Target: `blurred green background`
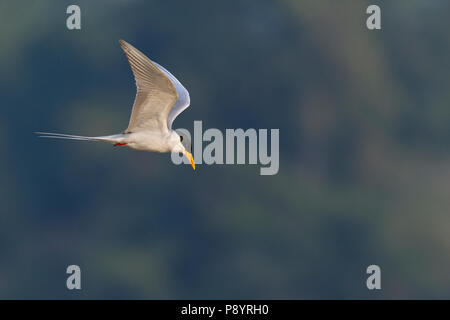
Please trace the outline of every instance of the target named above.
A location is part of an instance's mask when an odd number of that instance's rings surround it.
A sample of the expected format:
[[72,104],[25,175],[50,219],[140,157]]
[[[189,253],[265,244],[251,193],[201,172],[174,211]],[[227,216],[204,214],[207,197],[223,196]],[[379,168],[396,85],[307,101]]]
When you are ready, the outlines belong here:
[[[4,1],[0,2],[0,167],[0,298],[76,298],[201,299],[408,298],[450,298],[450,152],[450,34],[448,26],[449,0],[359,1],[355,0],[165,1]],[[123,38],[175,74],[190,92],[192,106],[175,121],[174,127],[192,129],[194,120],[202,120],[205,128],[280,128],[280,169],[277,176],[259,176],[259,165],[199,165],[195,172],[188,166],[173,166],[169,154],[155,154],[110,147],[106,144],[37,139],[34,130],[89,135],[113,134],[126,128],[135,93],[134,80],[117,40]],[[72,263],[82,267],[82,291],[66,290],[66,267]],[[373,263],[382,267],[382,291],[369,291],[366,287],[366,268]],[[70,32],[66,27],[66,7],[72,3],[81,6],[82,30]],[[369,31],[366,27],[367,5],[380,4],[382,11],[382,31]]]

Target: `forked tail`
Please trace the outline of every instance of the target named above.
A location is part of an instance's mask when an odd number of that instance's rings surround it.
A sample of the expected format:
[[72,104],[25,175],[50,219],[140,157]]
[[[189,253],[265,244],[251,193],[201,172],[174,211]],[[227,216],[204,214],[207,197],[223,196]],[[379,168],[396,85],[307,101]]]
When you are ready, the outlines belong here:
[[38,135],[38,137],[44,138],[63,139],[71,140],[90,141],[99,141],[108,142],[114,144],[123,142],[123,135],[121,134],[112,135],[108,136],[98,136],[94,137],[84,136],[72,135],[56,133],[42,132],[36,132],[34,133]]

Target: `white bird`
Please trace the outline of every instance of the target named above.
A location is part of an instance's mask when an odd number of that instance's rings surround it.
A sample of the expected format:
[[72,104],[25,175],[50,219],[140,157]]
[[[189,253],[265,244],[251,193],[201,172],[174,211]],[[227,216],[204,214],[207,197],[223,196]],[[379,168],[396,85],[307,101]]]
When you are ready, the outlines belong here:
[[124,146],[138,150],[164,153],[168,152],[183,153],[189,160],[195,171],[195,164],[192,154],[186,150],[182,143],[183,139],[172,127],[172,123],[177,116],[190,105],[189,93],[179,81],[168,71],[163,67],[150,59],[127,42],[119,40],[121,46],[128,60],[135,78],[137,90],[128,127],[123,133],[106,136],[96,136],[92,137],[43,132],[36,132],[40,137],[91,141],[101,141],[110,143],[116,146]]

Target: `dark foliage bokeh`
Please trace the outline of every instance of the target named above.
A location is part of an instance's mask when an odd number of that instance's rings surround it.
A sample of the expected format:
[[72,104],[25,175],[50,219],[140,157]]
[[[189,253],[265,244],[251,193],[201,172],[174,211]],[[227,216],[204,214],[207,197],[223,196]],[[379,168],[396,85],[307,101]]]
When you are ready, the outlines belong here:
[[[5,1],[0,2],[0,167],[0,298],[85,298],[192,299],[251,298],[278,299],[321,298],[450,298],[450,218],[449,214],[450,158],[450,35],[448,24],[450,2],[442,0],[356,1],[309,0],[211,1],[149,1],[129,0],[75,1],[81,7],[82,29],[70,31],[66,28],[66,8],[73,1]],[[168,154],[155,154],[115,148],[109,145],[83,142],[38,140],[33,131],[48,131],[87,135],[113,134],[126,128],[135,92],[132,74],[116,40],[125,39],[174,73],[190,92],[192,106],[175,121],[174,127],[192,129],[194,120],[202,120],[204,128],[280,128],[280,170],[276,176],[261,176],[256,165],[199,165],[194,173],[189,166],[174,166]],[[66,266],[77,263],[82,269],[82,291],[69,291],[66,287]],[[366,268],[373,263],[382,268],[382,291],[374,292],[366,289]],[[370,31],[365,27],[368,4],[379,4],[382,9],[382,30]]]

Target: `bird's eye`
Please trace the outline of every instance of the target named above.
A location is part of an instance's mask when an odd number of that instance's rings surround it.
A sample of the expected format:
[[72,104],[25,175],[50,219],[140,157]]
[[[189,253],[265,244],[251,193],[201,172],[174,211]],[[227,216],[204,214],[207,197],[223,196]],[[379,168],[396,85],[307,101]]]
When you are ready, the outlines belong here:
[[180,140],[182,143],[183,140],[183,136],[180,136]]

